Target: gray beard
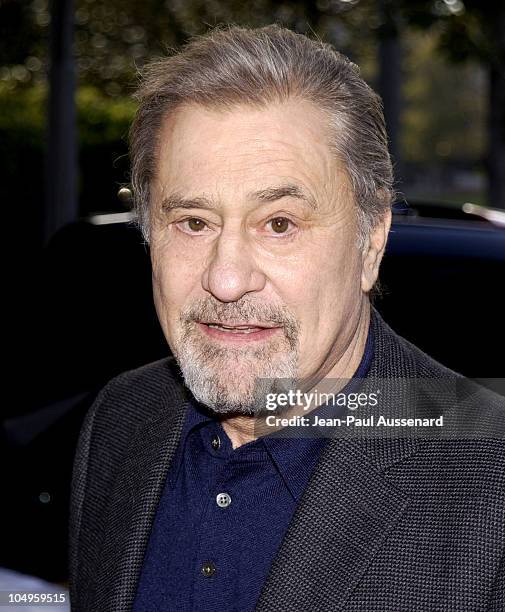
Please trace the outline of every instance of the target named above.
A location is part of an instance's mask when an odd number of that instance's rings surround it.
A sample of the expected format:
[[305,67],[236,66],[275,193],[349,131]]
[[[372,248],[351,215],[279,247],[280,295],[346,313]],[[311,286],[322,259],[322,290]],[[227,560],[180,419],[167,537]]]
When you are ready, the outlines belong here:
[[[196,399],[216,413],[222,415],[260,415],[266,411],[266,393],[278,393],[293,386],[297,376],[299,328],[297,322],[290,314],[268,306],[260,308],[249,304],[221,304],[215,305],[206,301],[198,304],[181,316],[182,334],[173,350],[183,375],[185,383]],[[205,338],[197,327],[195,320],[215,319],[222,320],[229,318],[268,321],[283,324],[283,334],[272,338],[260,346],[225,347]]]

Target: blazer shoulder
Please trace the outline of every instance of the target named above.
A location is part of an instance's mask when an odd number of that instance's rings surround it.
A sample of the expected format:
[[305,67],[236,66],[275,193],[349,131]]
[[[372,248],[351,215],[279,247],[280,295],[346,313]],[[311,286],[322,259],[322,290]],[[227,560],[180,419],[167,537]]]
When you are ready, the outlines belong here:
[[109,410],[120,410],[123,418],[132,410],[135,414],[135,418],[148,418],[159,406],[160,402],[174,402],[187,400],[189,393],[184,386],[177,363],[173,357],[168,357],[122,373],[110,380],[101,392],[102,403],[106,404]]
[[449,379],[462,378],[463,375],[445,366],[426,353],[420,348],[391,328],[376,308],[372,306],[371,313],[371,324],[374,338],[375,354],[371,370],[374,375],[389,377],[405,377],[438,379],[443,378]]
[[473,407],[484,414],[493,411],[501,421],[505,423],[505,397],[484,386],[476,380],[469,378],[458,372],[451,369],[437,361],[405,338],[397,336],[405,351],[410,353],[416,365],[416,378],[436,381],[441,379],[451,385],[454,390],[458,404],[462,407]]
[[112,379],[100,392],[86,415],[81,430],[75,461],[79,463],[100,462],[99,470],[111,468],[119,462],[136,430],[141,423],[154,417],[161,411],[176,410],[189,400],[189,392],[184,386],[174,359],[166,358],[123,373]]
[[449,368],[439,362],[408,340],[395,332],[374,309],[373,318],[380,356],[378,356],[379,366],[375,370],[394,377],[405,378],[416,392],[418,414],[446,414],[451,427],[448,435],[457,438],[462,437],[468,440],[473,437],[475,441],[492,440],[487,447],[491,453],[503,451],[503,444],[505,440],[505,397],[485,387],[460,373]]
[[120,460],[137,428],[140,424],[154,417],[162,410],[167,411],[176,410],[188,401],[190,395],[183,383],[174,358],[170,357],[153,362],[132,370],[124,372],[110,380],[100,392],[86,415],[80,436],[86,443],[89,455],[100,458],[102,470],[107,462],[116,463]]
[[183,385],[173,358],[166,358],[120,374],[112,379],[100,392],[85,416],[74,457],[70,503],[69,534],[69,575],[72,609],[87,610],[84,600],[87,587],[93,579],[93,570],[97,559],[91,559],[86,551],[96,551],[100,545],[94,540],[101,533],[103,517],[113,485],[138,426],[157,415],[162,410],[179,410],[188,400],[188,393]]
[[168,402],[169,404],[187,400],[189,392],[185,387],[177,363],[173,357],[168,357],[119,374],[108,382],[102,390],[100,394],[102,401],[101,412],[105,411],[112,416],[120,413],[122,420],[131,419],[136,422],[148,418]]

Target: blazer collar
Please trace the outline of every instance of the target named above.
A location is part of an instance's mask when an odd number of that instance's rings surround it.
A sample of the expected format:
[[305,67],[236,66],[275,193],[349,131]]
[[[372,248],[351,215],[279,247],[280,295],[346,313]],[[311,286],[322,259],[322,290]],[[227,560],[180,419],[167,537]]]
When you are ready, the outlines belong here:
[[[257,611],[316,609],[318,600],[323,608],[337,610],[341,608],[394,527],[400,519],[409,502],[408,498],[391,484],[384,475],[386,468],[409,457],[418,448],[414,437],[369,439],[359,439],[332,438],[325,446],[276,556],[258,602]],[[158,414],[140,425],[127,451],[128,457],[135,458],[119,473],[111,493],[109,506],[104,521],[99,584],[109,583],[107,591],[91,593],[90,610],[119,612],[131,610],[152,525],[165,480],[177,447],[189,402],[181,395],[181,401],[170,405],[161,405]],[[375,351],[368,377],[368,384],[395,378],[415,376],[414,361],[400,345],[396,335],[384,322],[376,310],[372,308],[371,324],[374,328]]]

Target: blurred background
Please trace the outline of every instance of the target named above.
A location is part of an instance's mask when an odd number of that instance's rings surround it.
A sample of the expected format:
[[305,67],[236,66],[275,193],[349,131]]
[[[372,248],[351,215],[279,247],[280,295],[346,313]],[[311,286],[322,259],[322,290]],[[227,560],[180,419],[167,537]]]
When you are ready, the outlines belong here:
[[113,375],[169,354],[152,306],[148,249],[133,225],[127,197],[118,197],[118,189],[129,184],[126,134],[136,108],[132,98],[138,67],[219,23],[259,26],[277,22],[299,32],[320,36],[359,65],[366,81],[382,95],[400,199],[395,205],[395,219],[381,275],[382,291],[375,304],[393,328],[452,369],[474,378],[499,379],[504,376],[505,194],[505,3],[486,0],[323,0],[316,1],[147,0],[0,0],[0,173],[4,223],[3,232],[8,285],[5,335],[8,370],[5,407],[0,431],[4,516],[0,565],[54,582],[65,583],[69,484],[74,450],[82,418],[99,390]]

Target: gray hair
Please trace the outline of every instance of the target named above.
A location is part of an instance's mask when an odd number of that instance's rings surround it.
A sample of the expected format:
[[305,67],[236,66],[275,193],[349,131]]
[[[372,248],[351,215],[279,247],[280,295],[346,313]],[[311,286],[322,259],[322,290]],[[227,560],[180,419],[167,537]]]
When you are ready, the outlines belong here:
[[364,245],[370,231],[391,205],[394,196],[392,163],[390,159],[381,99],[360,76],[358,66],[327,44],[276,25],[253,29],[235,26],[217,27],[204,35],[192,38],[179,52],[147,64],[142,71],[140,85],[135,95],[139,106],[130,131],[131,181],[138,222],[147,241],[149,237],[150,186],[156,170],[157,141],[162,123],[167,114],[186,103],[193,103],[212,108],[232,108],[243,103],[262,107],[291,98],[298,98],[311,102],[329,117],[329,143],[339,160],[344,163],[351,183],[357,207],[360,247]]

